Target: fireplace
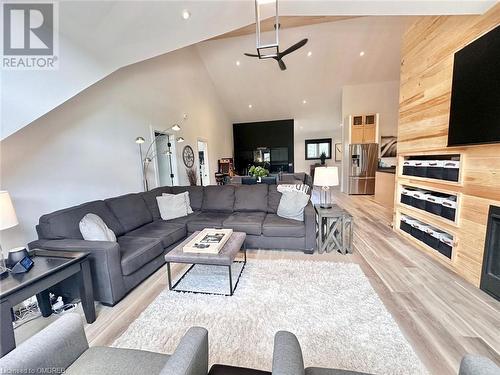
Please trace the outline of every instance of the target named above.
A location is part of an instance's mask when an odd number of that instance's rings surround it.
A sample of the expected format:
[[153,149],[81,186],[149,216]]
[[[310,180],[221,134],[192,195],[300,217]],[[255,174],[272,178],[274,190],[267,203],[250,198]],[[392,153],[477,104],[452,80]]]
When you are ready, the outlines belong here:
[[480,288],[498,300],[500,300],[500,207],[490,206],[488,220],[484,254]]

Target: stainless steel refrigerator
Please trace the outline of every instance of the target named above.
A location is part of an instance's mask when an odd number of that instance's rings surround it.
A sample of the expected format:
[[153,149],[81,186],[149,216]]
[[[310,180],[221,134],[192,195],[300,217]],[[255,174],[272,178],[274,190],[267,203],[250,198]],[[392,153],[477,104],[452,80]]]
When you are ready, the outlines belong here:
[[348,193],[352,195],[359,194],[373,195],[375,191],[375,174],[378,162],[378,153],[379,147],[377,143],[373,143],[369,144],[351,144],[349,147],[349,184]]

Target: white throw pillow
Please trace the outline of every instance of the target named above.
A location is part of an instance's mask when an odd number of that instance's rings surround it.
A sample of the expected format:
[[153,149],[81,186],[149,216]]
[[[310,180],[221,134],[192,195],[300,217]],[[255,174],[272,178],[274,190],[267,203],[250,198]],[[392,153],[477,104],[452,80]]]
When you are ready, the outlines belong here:
[[282,194],[279,205],[277,211],[277,215],[284,218],[300,221],[304,221],[304,209],[309,201],[309,195],[305,194],[300,191],[284,191]]
[[79,228],[81,233],[84,240],[93,241],[105,241],[116,242],[116,237],[115,233],[111,230],[99,216],[92,213],[89,213],[84,216],[79,223]]
[[[189,192],[187,191],[176,195],[184,195],[185,197],[187,214],[189,214],[193,213],[193,211],[190,205],[190,201]],[[176,194],[172,194],[164,193],[161,195],[164,196],[174,195]]]
[[187,216],[188,212],[187,211],[185,195],[183,194],[164,194],[164,195],[156,197],[157,200],[161,218],[164,220],[169,220],[181,217]]

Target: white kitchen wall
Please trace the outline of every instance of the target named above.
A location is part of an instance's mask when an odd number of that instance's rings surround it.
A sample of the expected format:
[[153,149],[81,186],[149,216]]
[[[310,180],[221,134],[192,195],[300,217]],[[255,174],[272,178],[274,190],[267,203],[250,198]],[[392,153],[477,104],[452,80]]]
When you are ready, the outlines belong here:
[[[201,137],[207,141],[210,152],[210,171],[216,171],[218,158],[232,156],[232,126],[195,48],[189,47],[121,69],[95,84],[57,108],[1,142],[1,188],[10,191],[21,225],[3,232],[0,239],[5,249],[23,245],[36,238],[35,225],[42,214],[91,200],[100,199],[142,190],[140,158],[135,140],[136,136],[143,136],[147,141],[145,147],[151,140],[151,128],[160,129],[171,127],[173,123],[179,122],[183,129],[176,135],[184,137],[186,142],[178,145],[177,150],[179,182],[184,185],[188,183],[181,155],[182,148],[189,143],[196,153],[197,139]],[[188,115],[187,121],[181,120],[184,113]],[[154,178],[150,175],[150,184],[154,184]]]

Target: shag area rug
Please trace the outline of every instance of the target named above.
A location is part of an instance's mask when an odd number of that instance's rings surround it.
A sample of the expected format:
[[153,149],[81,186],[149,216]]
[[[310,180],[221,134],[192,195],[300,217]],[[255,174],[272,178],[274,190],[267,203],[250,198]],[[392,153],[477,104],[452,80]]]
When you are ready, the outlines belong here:
[[[284,260],[249,260],[241,276],[236,292],[232,297],[163,291],[112,345],[119,347],[140,349],[166,353],[172,353],[183,334],[192,326],[204,326],[209,330],[210,362],[270,370],[272,365],[273,337],[278,330],[289,330],[297,336],[301,344],[306,366],[328,367],[360,371],[376,374],[426,374],[425,369],[358,265],[349,263]],[[198,269],[185,284],[202,288],[210,276],[227,281],[227,268],[209,266]],[[216,286],[217,281],[208,281]]]

